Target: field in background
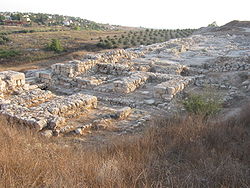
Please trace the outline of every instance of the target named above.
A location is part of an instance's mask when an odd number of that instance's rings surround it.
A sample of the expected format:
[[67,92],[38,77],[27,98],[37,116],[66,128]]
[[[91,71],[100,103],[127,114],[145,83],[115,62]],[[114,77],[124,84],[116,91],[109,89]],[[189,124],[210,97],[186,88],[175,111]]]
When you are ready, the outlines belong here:
[[[44,26],[27,27],[17,26],[0,26],[0,35],[7,37],[10,41],[2,42],[5,44],[0,44],[0,64],[2,69],[6,69],[18,66],[23,66],[27,64],[42,60],[49,60],[53,61],[57,59],[61,61],[71,59],[81,55],[85,53],[96,52],[103,50],[95,45],[99,42],[99,37],[103,37],[117,35],[121,35],[125,31],[106,31],[84,30],[73,30],[67,27],[59,26],[50,26],[52,27]],[[58,39],[61,43],[65,50],[61,53],[58,53],[51,51],[46,50],[47,44],[51,42],[52,39]]]
[[250,132],[250,107],[248,104],[237,117],[237,119],[232,119],[225,122],[207,123],[198,117],[189,117],[169,119],[163,119],[152,122],[151,127],[140,136],[119,136],[119,138],[111,138],[106,142],[91,144],[86,140],[80,139],[76,139],[72,140],[56,138],[48,139],[40,138],[35,134],[28,131],[12,128],[2,124],[0,126],[0,187],[104,187],[239,187],[246,188],[250,186],[250,162],[249,158]]
[[125,34],[120,35],[108,36],[105,38],[100,38],[100,40],[97,45],[98,46],[109,49],[116,48],[127,48],[134,47],[142,45],[149,45],[157,43],[159,43],[167,41],[171,39],[180,38],[184,38],[189,36],[196,30],[192,29],[179,29],[175,30],[157,29],[144,29],[146,30],[130,31]]
[[[29,69],[42,68],[47,67],[54,63],[66,61],[74,59],[81,59],[84,54],[89,53],[96,53],[115,48],[126,48],[152,44],[165,41],[176,38],[182,37],[186,37],[192,34],[194,30],[190,29],[176,30],[162,30],[124,27],[118,27],[122,30],[81,30],[81,28],[75,28],[63,26],[31,26],[27,27],[21,26],[0,26],[0,71],[11,69],[13,70],[20,71]],[[61,44],[64,50],[59,53],[47,49],[48,44],[51,43],[52,39],[57,39]]]

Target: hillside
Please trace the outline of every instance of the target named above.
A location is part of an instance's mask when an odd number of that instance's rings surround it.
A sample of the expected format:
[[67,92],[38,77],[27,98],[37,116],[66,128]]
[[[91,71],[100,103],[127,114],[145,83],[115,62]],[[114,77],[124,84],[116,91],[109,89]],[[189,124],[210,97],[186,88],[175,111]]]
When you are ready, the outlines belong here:
[[250,21],[242,21],[234,20],[230,22],[225,24],[226,25],[218,26],[214,26],[212,25],[207,27],[203,27],[194,32],[197,34],[202,33],[202,34],[207,33],[213,33],[217,35],[219,34],[223,34],[222,35],[226,33],[231,34],[241,33],[245,31],[246,31],[245,34],[249,35],[248,31],[250,27]]
[[[1,66],[6,68],[20,66],[25,66],[28,64],[33,63],[38,61],[38,63],[42,61],[51,62],[59,59],[62,61],[73,59],[78,57],[88,52],[93,52],[100,51],[103,49],[96,46],[99,40],[99,37],[103,37],[122,34],[125,31],[113,31],[109,30],[105,31],[91,30],[78,30],[72,29],[68,27],[62,26],[34,26],[30,27],[20,26],[0,26],[0,62]],[[61,53],[46,49],[51,42],[53,38],[59,40],[64,49]]]
[[140,136],[120,136],[108,138],[106,141],[87,141],[83,138],[70,139],[60,138],[47,140],[27,131],[9,127],[1,122],[0,125],[0,148],[1,146],[0,161],[1,174],[0,183],[0,187],[70,187],[78,188],[87,187],[175,187],[242,187],[246,188],[250,186],[249,173],[249,156],[250,130],[248,126],[250,122],[249,115],[249,106],[243,109],[236,119],[227,122],[209,123],[205,123],[196,118],[198,117],[179,119],[161,119],[151,123],[151,127]]
[[0,25],[19,25],[34,26],[38,25],[43,26],[63,26],[74,27],[78,27],[82,29],[95,30],[102,30],[111,29],[111,28],[115,29],[116,28],[109,25],[100,24],[90,20],[84,19],[77,17],[67,16],[55,14],[35,13],[31,13],[11,12],[0,12]]
[[[173,30],[93,31],[79,30],[11,33],[1,35],[3,55],[14,53],[10,60],[15,65],[9,65],[3,57],[1,68],[5,71],[0,72],[0,187],[147,187],[239,187],[248,188],[250,184],[250,163],[249,156],[250,136],[250,30],[247,22],[233,22],[220,27],[213,25],[197,30]],[[44,42],[35,52],[50,54],[46,62],[24,62],[14,60],[23,57],[13,50],[27,50],[27,45],[38,45]],[[12,26],[2,28],[17,31]],[[88,38],[85,45],[79,42]],[[118,42],[124,49],[117,49]],[[19,41],[23,42],[11,49]]]
[[[101,24],[81,18],[66,16],[52,14],[30,13],[18,13],[2,12],[0,15],[0,70],[5,70],[11,68],[15,70],[23,70],[27,69],[47,67],[53,63],[77,59],[87,53],[93,53],[102,52],[108,49],[127,48],[156,43],[165,41],[176,38],[186,37],[192,34],[195,30],[191,29],[175,30],[164,30],[119,26],[115,26],[107,24]],[[52,40],[57,40],[61,45],[63,50],[52,50],[48,47],[52,42]]]

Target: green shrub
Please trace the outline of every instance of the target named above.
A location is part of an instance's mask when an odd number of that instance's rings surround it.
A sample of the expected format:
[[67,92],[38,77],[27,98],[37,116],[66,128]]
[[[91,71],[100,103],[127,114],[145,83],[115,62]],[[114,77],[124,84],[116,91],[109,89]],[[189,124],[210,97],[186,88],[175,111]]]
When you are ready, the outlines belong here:
[[20,52],[16,50],[4,50],[0,49],[0,58],[7,58],[14,57],[20,55]]
[[220,104],[219,100],[214,97],[207,97],[203,95],[200,95],[194,94],[190,96],[182,103],[187,111],[193,114],[197,115],[201,115],[205,117],[207,117],[211,115],[213,115],[220,111],[221,107],[221,102]]
[[47,48],[52,51],[58,52],[62,52],[64,50],[61,44],[61,42],[57,39],[52,39],[50,45],[49,43]]
[[73,30],[80,31],[81,29],[81,27],[79,26],[75,26],[73,29]]
[[6,44],[6,43],[10,41],[10,40],[7,36],[3,35],[0,35],[0,45]]

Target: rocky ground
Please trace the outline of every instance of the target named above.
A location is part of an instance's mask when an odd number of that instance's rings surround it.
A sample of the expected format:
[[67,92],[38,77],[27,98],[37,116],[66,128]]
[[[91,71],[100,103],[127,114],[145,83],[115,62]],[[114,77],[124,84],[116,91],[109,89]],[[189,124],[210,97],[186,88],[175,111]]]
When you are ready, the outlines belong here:
[[188,93],[200,93],[207,90],[223,102],[225,117],[237,115],[237,107],[250,100],[250,26],[245,23],[236,23],[218,28],[202,29],[195,34],[187,38],[180,38],[161,43],[124,50],[117,50],[95,55],[86,55],[80,60],[72,61],[66,64],[60,63],[54,64],[49,68],[41,70],[34,70],[25,72],[26,78],[22,75],[6,72],[1,73],[0,87],[2,94],[0,103],[1,109],[0,114],[6,121],[18,124],[33,126],[45,136],[66,136],[77,135],[83,137],[90,134],[125,134],[133,132],[139,132],[152,117],[170,115],[182,110],[181,102]]

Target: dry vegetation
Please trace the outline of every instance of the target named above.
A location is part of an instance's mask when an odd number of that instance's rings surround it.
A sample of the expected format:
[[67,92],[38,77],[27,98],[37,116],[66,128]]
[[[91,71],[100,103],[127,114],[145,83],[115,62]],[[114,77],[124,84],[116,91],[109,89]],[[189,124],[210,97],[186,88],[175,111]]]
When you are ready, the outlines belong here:
[[[29,27],[15,26],[0,26],[0,33],[5,33],[12,32],[12,33],[5,35],[10,40],[4,44],[0,44],[0,51],[14,51],[18,54],[14,56],[10,56],[2,57],[0,53],[0,65],[3,66],[12,68],[13,66],[27,64],[35,61],[49,59],[57,57],[61,57],[77,51],[83,51],[90,52],[103,50],[95,45],[99,42],[99,37],[103,37],[117,35],[124,33],[124,31],[108,31],[86,30],[74,30],[67,28],[69,27],[57,26],[46,27],[44,26]],[[47,51],[46,48],[47,44],[51,42],[52,39],[58,39],[62,44],[65,51],[61,53],[56,53],[52,51]],[[32,30],[35,32],[21,33],[14,33],[20,31],[25,31],[28,30]]]
[[242,110],[238,117],[227,122],[207,123],[203,121],[198,117],[177,118],[166,120],[158,120],[152,123],[152,126],[141,136],[126,136],[112,139],[110,142],[91,146],[81,143],[69,143],[58,138],[45,140],[27,131],[8,127],[2,123],[0,130],[0,187],[119,187],[250,187],[250,136],[250,104]]

